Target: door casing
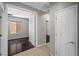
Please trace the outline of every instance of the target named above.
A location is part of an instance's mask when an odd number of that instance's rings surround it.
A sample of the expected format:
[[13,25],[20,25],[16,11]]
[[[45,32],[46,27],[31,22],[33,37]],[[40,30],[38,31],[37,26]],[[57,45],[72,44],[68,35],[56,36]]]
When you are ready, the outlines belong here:
[[73,5],[69,7],[65,8],[55,12],[55,55],[57,55],[57,53],[56,48],[57,50],[56,45],[56,38],[57,32],[56,34],[56,29],[57,23],[56,25],[57,19],[57,17],[56,17],[58,13],[62,13],[62,12],[71,8],[76,8],[76,20],[75,18],[76,22],[76,40],[75,38],[76,42],[76,57],[78,54],[78,45],[77,47],[78,43],[77,40],[78,42],[78,22],[77,24],[78,20],[78,15],[77,17],[78,9],[78,5],[76,4],[74,5]]

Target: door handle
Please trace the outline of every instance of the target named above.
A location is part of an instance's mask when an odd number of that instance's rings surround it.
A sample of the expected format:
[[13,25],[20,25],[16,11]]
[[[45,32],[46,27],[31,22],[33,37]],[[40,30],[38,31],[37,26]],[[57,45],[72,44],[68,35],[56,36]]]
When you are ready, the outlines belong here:
[[3,34],[0,34],[0,38],[2,35]]
[[0,16],[0,20],[2,17],[3,16]]
[[72,41],[68,43],[74,44],[76,42]]

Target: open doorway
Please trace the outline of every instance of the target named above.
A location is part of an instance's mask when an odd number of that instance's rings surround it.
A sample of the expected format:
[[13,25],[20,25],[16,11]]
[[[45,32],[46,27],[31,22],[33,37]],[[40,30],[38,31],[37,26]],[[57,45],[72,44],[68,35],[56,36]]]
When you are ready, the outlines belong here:
[[35,28],[36,30],[35,25],[35,18],[34,20],[35,16],[32,12],[31,12],[25,9],[20,9],[20,8],[15,6],[7,5],[8,11],[8,55],[14,55],[20,52],[33,48],[36,46],[36,38],[35,40],[36,36],[34,35],[36,35]]

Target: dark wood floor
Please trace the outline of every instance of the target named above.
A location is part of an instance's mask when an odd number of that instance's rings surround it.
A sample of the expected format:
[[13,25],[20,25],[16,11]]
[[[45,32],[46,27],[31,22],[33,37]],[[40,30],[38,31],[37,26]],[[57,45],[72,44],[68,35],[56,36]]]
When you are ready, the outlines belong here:
[[18,53],[29,49],[34,48],[33,44],[30,42],[28,37],[24,37],[26,38],[21,38],[8,40],[8,55],[10,56]]

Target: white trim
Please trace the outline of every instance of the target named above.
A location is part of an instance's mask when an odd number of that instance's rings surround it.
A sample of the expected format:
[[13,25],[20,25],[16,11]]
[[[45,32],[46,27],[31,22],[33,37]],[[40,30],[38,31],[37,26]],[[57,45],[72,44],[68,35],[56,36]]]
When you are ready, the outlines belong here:
[[56,23],[56,13],[55,15],[55,56],[56,54],[56,49],[57,51],[56,44],[56,30],[57,32],[56,28],[57,24]]
[[36,11],[34,11],[24,8],[20,7],[10,4],[6,4],[7,7],[11,7],[15,8],[28,12],[32,13]]
[[75,4],[73,5],[72,5],[68,7],[61,9],[55,12],[55,14],[62,14],[59,12],[62,12],[71,8],[77,7],[79,5]]
[[[76,44],[77,42],[76,47],[76,57],[78,54],[78,50],[77,52],[78,46],[78,27],[77,29],[78,25],[78,22],[77,24],[78,20],[78,15],[77,17],[78,10],[77,12],[78,8],[78,4],[76,4],[71,6],[70,6],[66,8],[59,10],[55,12],[55,36],[56,34],[56,15],[59,14],[60,14],[64,11],[69,9],[70,8],[76,8],[76,17],[77,15],[76,20]],[[55,56],[56,54],[56,36],[55,38]]]
[[51,53],[49,53],[50,56],[55,56]]
[[41,44],[36,46],[36,47],[40,47],[46,45],[48,43],[45,43]]
[[[3,11],[4,7],[1,1],[0,3],[0,14],[1,18],[4,11],[4,9]],[[1,54],[1,44],[0,45],[0,56]],[[1,22],[0,23],[1,26],[3,25],[1,25],[2,21],[1,20],[3,19],[0,19]],[[0,43],[1,43],[1,39],[2,40],[0,36]],[[1,28],[0,26],[0,32],[1,32]],[[0,33],[0,34],[1,34],[1,33]]]
[[36,48],[38,44],[38,24],[37,26],[38,22],[37,23],[38,19],[38,13],[35,13],[36,17],[36,26],[35,24],[36,30],[35,28],[36,32],[35,36],[36,34]]
[[77,17],[78,13],[78,4],[75,5],[76,11],[76,17],[77,15],[76,20],[76,56],[78,56],[78,15]]
[[[1,24],[1,30],[2,36],[1,39],[2,37],[1,42],[1,55],[6,56],[8,55],[8,17],[6,5],[4,5],[4,10],[2,16],[1,22],[2,26]],[[4,45],[4,43],[5,43],[5,44]]]

